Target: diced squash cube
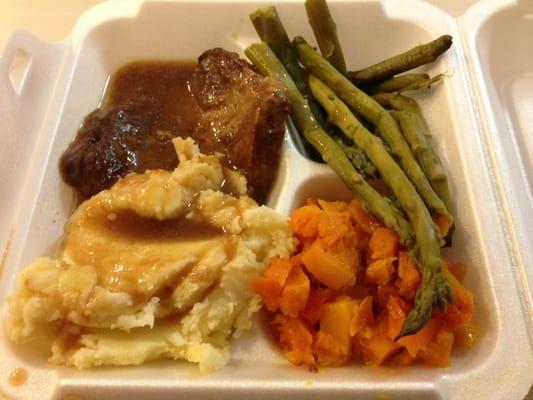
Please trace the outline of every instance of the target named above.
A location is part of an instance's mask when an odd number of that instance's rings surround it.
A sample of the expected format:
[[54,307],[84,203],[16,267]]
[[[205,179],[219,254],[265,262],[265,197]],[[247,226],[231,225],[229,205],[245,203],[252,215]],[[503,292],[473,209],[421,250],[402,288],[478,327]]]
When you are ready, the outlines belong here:
[[300,312],[306,307],[310,289],[310,283],[308,278],[302,270],[301,268],[297,267],[292,269],[288,277],[279,303],[281,311],[284,315],[292,317],[297,317]]
[[376,218],[370,214],[366,212],[360,201],[354,198],[349,204],[347,209],[353,222],[359,227],[365,231],[369,235],[373,234],[376,229],[382,225],[380,221]]
[[406,317],[409,311],[410,306],[406,303],[401,298],[394,296],[390,296],[387,305],[387,311],[388,319],[387,332],[389,336],[392,340],[396,339],[400,332]]
[[387,322],[386,317],[382,316],[377,320],[377,324],[370,330],[371,334],[369,335],[360,335],[356,336],[357,343],[363,358],[366,363],[374,365],[381,365],[390,357],[401,349],[399,345],[390,339],[387,333]]
[[378,227],[373,233],[369,243],[368,253],[368,260],[371,261],[391,257],[397,257],[399,249],[399,238],[396,232],[384,227]]
[[399,290],[393,283],[389,283],[389,284],[382,286],[378,286],[377,289],[376,298],[377,302],[382,309],[386,309],[389,299],[390,296],[400,296],[399,291]]
[[408,253],[401,251],[398,257],[398,277],[396,281],[396,286],[397,286],[402,297],[410,299],[413,299],[420,282],[421,278],[420,274],[415,264]]
[[258,277],[252,281],[252,288],[255,292],[261,296],[264,305],[266,306],[267,310],[273,312],[277,310],[279,306],[279,302],[283,289],[278,282],[264,277]]
[[350,336],[354,336],[368,326],[373,324],[374,320],[374,316],[372,306],[373,301],[371,296],[367,296],[358,304],[354,306],[353,315],[352,319],[350,322],[349,332]]
[[318,204],[324,211],[328,212],[332,212],[336,213],[345,211],[347,208],[347,203],[340,201],[326,201],[321,199],[317,199]]
[[268,267],[264,273],[264,277],[276,281],[283,287],[288,276],[292,268],[292,264],[290,260],[275,258],[271,259]]
[[309,323],[314,324],[318,322],[323,312],[325,303],[331,301],[336,296],[336,291],[329,289],[311,287],[308,301],[304,310],[300,313],[300,317]]
[[300,238],[307,239],[311,238],[312,239],[316,237],[318,233],[317,226],[318,228],[318,219],[322,212],[322,211],[318,206],[314,205],[306,205],[308,206],[301,207],[297,209],[292,213],[291,218],[289,224],[293,231],[296,236]]
[[301,320],[297,318],[287,317],[280,314],[277,314],[274,320],[274,324],[279,333],[280,343],[285,353],[288,360],[292,363],[296,365],[304,364],[313,367],[315,363],[314,357],[312,353],[313,333],[309,327],[304,324]]
[[450,365],[451,361],[451,353],[454,341],[454,336],[450,331],[442,329],[438,331],[438,332],[434,340],[428,343],[427,348],[421,350],[420,355],[426,365],[438,367],[446,367]]
[[380,365],[385,362],[388,358],[401,348],[401,347],[392,341],[387,335],[383,334],[377,334],[368,339],[364,340],[364,345],[362,345],[362,351],[363,359],[368,363],[372,365]]
[[339,366],[345,363],[350,358],[350,345],[347,346],[341,343],[331,335],[325,332],[319,331],[316,336],[313,348],[319,366]]
[[301,259],[307,270],[320,282],[331,288],[338,289],[342,287],[355,282],[355,272],[352,266],[345,260],[337,255],[326,252],[321,245],[320,241],[316,240],[302,255]]
[[286,280],[292,268],[292,263],[288,260],[273,258],[270,262],[268,267],[262,276],[257,278],[252,281],[252,289],[262,297],[263,302],[268,310],[273,312],[278,309],[280,300]]
[[321,243],[327,248],[339,241],[344,241],[348,240],[355,243],[355,234],[353,231],[350,221],[349,215],[346,213],[332,213],[323,212],[317,226],[318,235],[321,240]]
[[394,271],[394,262],[396,259],[396,257],[386,257],[388,258],[379,259],[374,261],[368,265],[365,271],[365,278],[368,283],[373,283],[379,285],[385,285],[389,282]]
[[323,312],[320,318],[320,331],[331,335],[335,340],[348,349],[350,346],[350,337],[349,330],[353,315],[354,306],[357,305],[356,301],[348,297],[338,297],[335,301],[324,304]]
[[402,337],[396,342],[400,345],[406,348],[409,353],[412,357],[418,357],[422,352],[427,351],[431,342],[435,340],[436,336],[442,325],[443,324],[436,319],[432,317],[421,329],[421,330],[414,334]]

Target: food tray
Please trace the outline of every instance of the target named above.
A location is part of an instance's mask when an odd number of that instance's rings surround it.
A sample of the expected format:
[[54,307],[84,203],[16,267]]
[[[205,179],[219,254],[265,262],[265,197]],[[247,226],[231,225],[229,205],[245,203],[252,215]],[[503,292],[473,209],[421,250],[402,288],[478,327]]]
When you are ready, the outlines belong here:
[[[232,343],[232,360],[223,370],[210,375],[200,375],[196,365],[171,361],[154,362],[138,367],[102,368],[82,371],[46,364],[46,352],[31,346],[12,346],[0,331],[0,393],[10,399],[182,399],[236,399],[323,398],[328,395],[341,399],[523,399],[533,382],[533,337],[531,289],[533,282],[532,224],[532,143],[528,133],[533,127],[528,105],[532,104],[533,60],[526,50],[533,33],[533,3],[483,1],[457,20],[423,1],[331,1],[330,5],[349,66],[356,69],[447,32],[454,36],[454,45],[428,72],[450,71],[453,76],[427,93],[418,96],[449,175],[458,223],[453,248],[445,253],[470,265],[465,284],[473,291],[476,305],[474,319],[479,331],[474,347],[454,354],[451,368],[408,367],[404,368],[378,368],[354,364],[313,373],[289,364],[274,343],[260,314],[252,331]],[[55,44],[43,43],[25,31],[14,31],[0,60],[0,222],[0,249],[5,248],[0,279],[0,296],[3,300],[12,292],[18,272],[38,255],[51,254],[76,203],[73,192],[61,181],[57,167],[60,154],[71,140],[84,116],[98,104],[109,74],[119,66],[138,59],[192,59],[213,46],[239,52],[258,39],[247,14],[271,2],[241,1],[162,1],[116,0],[98,5],[81,16],[67,39]],[[287,133],[279,175],[267,204],[286,214],[309,196],[337,199],[351,196],[328,167],[303,158]],[[279,1],[275,3],[289,33],[313,39],[301,1]],[[8,68],[17,50],[27,53],[29,61],[17,91],[8,80]],[[8,373],[16,368],[25,368],[30,375],[25,385],[13,386],[8,383]]]

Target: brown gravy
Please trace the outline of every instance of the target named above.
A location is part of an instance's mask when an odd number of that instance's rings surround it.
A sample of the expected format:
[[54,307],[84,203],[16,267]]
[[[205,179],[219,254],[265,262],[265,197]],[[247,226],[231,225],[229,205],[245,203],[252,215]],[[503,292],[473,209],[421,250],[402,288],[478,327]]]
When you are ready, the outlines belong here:
[[222,235],[224,232],[220,229],[204,221],[192,221],[186,218],[171,219],[165,220],[158,220],[154,218],[146,218],[138,215],[132,211],[124,211],[124,212],[108,214],[104,229],[114,236],[142,242],[158,242],[166,240],[175,240],[192,241],[210,239]]
[[[192,137],[197,141],[195,127],[201,110],[189,89],[189,81],[196,67],[196,61],[167,62],[155,62],[141,61],[128,64],[118,70],[112,75],[101,104],[102,108],[107,109],[132,103],[139,104],[148,104],[157,110],[158,115],[152,127],[158,130],[171,132],[172,136]],[[205,149],[206,152],[214,149]]]

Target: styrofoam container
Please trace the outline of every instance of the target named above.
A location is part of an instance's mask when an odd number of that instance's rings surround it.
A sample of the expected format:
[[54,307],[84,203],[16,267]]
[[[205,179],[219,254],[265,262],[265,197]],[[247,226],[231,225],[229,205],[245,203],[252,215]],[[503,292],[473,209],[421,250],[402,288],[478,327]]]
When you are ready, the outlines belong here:
[[[215,374],[201,375],[194,364],[164,360],[134,367],[111,367],[83,370],[48,365],[46,351],[30,346],[14,346],[0,334],[0,393],[11,399],[215,399],[323,398],[330,395],[340,399],[523,399],[533,382],[533,310],[531,296],[533,261],[531,239],[533,234],[531,110],[533,103],[533,62],[530,42],[533,35],[533,3],[483,1],[457,20],[425,3],[412,0],[396,1],[330,1],[349,68],[359,68],[447,32],[454,36],[454,45],[438,62],[424,69],[432,74],[447,70],[453,75],[430,91],[418,95],[451,181],[457,225],[453,248],[445,250],[446,256],[469,264],[466,284],[476,297],[474,318],[479,332],[473,348],[455,352],[450,368],[407,367],[403,368],[375,368],[356,363],[315,373],[290,365],[276,346],[260,315],[253,331],[232,343],[233,358],[225,368]],[[0,279],[0,297],[4,300],[13,290],[18,272],[37,256],[52,253],[75,206],[74,192],[60,180],[57,161],[85,115],[97,106],[109,74],[127,62],[142,59],[192,59],[213,46],[239,52],[258,39],[247,14],[270,1],[162,1],[116,0],[99,5],[82,15],[66,40],[55,44],[43,43],[25,31],[14,31],[0,60],[0,249],[5,248]],[[350,197],[342,183],[326,166],[305,159],[287,133],[280,170],[268,204],[285,214],[311,196],[333,199]],[[313,39],[302,2],[280,1],[275,3],[289,33]],[[23,51],[30,60],[16,89],[8,78],[9,65],[17,52]],[[30,372],[27,382],[19,387],[8,384],[8,373],[20,367]]]

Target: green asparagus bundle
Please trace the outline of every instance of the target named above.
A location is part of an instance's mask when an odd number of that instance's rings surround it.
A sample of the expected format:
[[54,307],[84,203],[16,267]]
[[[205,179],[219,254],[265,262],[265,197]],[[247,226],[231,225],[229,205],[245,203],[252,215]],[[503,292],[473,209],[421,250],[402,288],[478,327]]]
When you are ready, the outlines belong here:
[[416,254],[422,275],[422,281],[417,293],[415,301],[415,307],[407,317],[401,331],[400,336],[411,334],[418,331],[430,318],[433,306],[437,304],[444,306],[450,295],[450,290],[444,273],[441,259],[438,232],[425,205],[411,182],[386,149],[380,139],[369,132],[357,119],[331,89],[317,78],[310,75],[310,86],[313,94],[329,115],[329,120],[334,124],[364,152],[378,170],[385,181],[392,190],[403,208],[406,212],[413,227],[417,249]]
[[337,93],[354,111],[376,127],[376,132],[386,143],[404,171],[416,188],[430,210],[445,217],[451,227],[453,223],[453,218],[444,203],[435,192],[419,164],[415,159],[394,118],[381,106],[374,100],[355,86],[332,66],[301,37],[296,37],[293,42],[302,63],[309,71],[323,81]]
[[393,207],[389,200],[383,197],[365,181],[363,177],[356,170],[341,148],[336,143],[320,126],[310,109],[308,102],[298,89],[286,70],[265,42],[250,45],[245,51],[246,55],[263,75],[276,77],[285,85],[291,104],[291,117],[298,130],[315,149],[320,153],[324,160],[337,174],[350,189],[353,193],[357,195],[370,212],[382,220],[386,226],[398,233],[401,243],[409,248],[413,243],[411,226],[399,211]]
[[[259,36],[271,49],[276,55],[287,71],[296,85],[301,94],[305,97],[308,102],[312,112],[320,125],[329,133],[334,133],[332,127],[327,122],[323,111],[311,94],[308,84],[307,72],[301,68],[298,60],[298,56],[288,37],[285,29],[274,6],[259,8],[250,14],[250,18]],[[365,155],[360,149],[347,147],[343,147],[343,149],[358,172],[365,176],[375,176],[375,170]],[[305,4],[311,19],[320,11],[327,6],[323,0],[318,1],[312,0]],[[317,38],[322,38],[326,40],[333,35],[336,38],[334,23],[330,29],[317,30]],[[337,40],[336,50],[332,54],[333,59],[340,60],[344,63],[344,59]],[[305,150],[311,158],[318,159],[311,148]]]

